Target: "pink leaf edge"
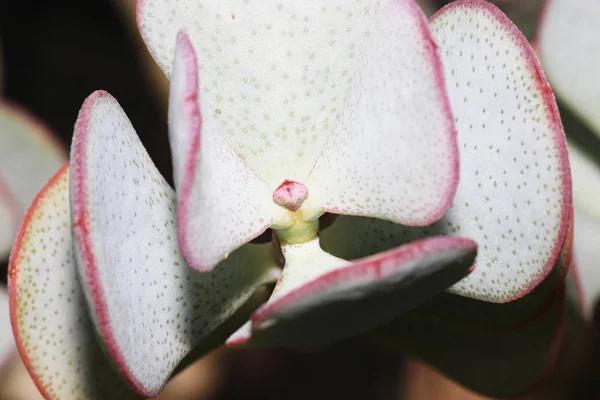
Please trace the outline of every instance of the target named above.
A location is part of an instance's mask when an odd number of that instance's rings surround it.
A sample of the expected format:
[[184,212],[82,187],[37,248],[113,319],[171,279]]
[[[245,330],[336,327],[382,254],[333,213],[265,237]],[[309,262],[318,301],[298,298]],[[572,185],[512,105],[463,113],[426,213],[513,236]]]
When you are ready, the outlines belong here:
[[536,80],[546,107],[546,111],[554,133],[554,143],[559,157],[562,174],[562,189],[561,226],[555,239],[553,248],[542,274],[534,280],[527,289],[503,302],[510,302],[516,300],[528,294],[538,286],[551,272],[561,252],[564,243],[567,237],[572,210],[572,182],[565,135],[556,99],[539,61],[529,43],[525,37],[508,17],[497,7],[485,0],[459,0],[447,5],[434,14],[430,19],[431,22],[448,12],[458,8],[469,8],[486,12],[494,17],[520,47],[523,55],[528,61],[528,65]]
[[40,201],[45,197],[47,193],[60,179],[69,168],[69,162],[66,162],[60,170],[55,174],[38,194],[27,211],[20,226],[9,262],[8,271],[8,286],[10,313],[10,319],[17,348],[21,358],[33,381],[40,392],[45,399],[52,399],[51,395],[47,391],[44,385],[37,374],[36,374],[23,343],[18,326],[17,288],[19,276],[17,263],[22,247],[22,243],[26,233],[28,222],[35,211]]
[[[32,129],[28,131],[37,138],[54,152],[60,155],[65,160],[69,159],[63,145],[62,145],[48,127],[28,110],[6,99],[0,100],[0,107],[13,115],[17,116],[20,120],[29,125]],[[22,215],[26,212],[23,208],[25,205],[20,204],[13,192],[6,182],[2,177],[0,170],[0,201],[6,204],[11,211],[13,216],[13,231],[17,231],[20,225]]]
[[[435,223],[443,217],[451,206],[458,188],[460,173],[460,159],[457,139],[457,131],[455,125],[449,97],[446,87],[443,66],[438,44],[437,44],[429,27],[429,22],[418,4],[413,0],[392,0],[392,3],[402,4],[406,4],[418,22],[419,30],[425,42],[422,50],[427,53],[433,67],[436,84],[440,91],[440,96],[443,103],[443,110],[448,126],[448,135],[451,136],[450,145],[451,149],[450,154],[450,161],[452,174],[450,183],[447,191],[444,195],[444,200],[438,206],[426,219],[418,222],[402,222],[403,225],[417,227],[423,227]],[[323,206],[323,211],[335,214],[346,214],[342,209],[335,207],[331,207]],[[138,8],[143,6],[144,0],[138,0]],[[312,170],[314,170],[320,160],[318,158]],[[351,215],[360,215],[354,213]]]
[[[273,314],[302,298],[309,297],[315,293],[342,282],[357,281],[364,277],[377,277],[374,279],[383,279],[403,269],[405,265],[427,253],[442,252],[448,250],[460,248],[477,253],[477,245],[474,241],[463,238],[447,236],[439,236],[414,242],[409,246],[404,246],[358,260],[348,266],[327,273],[295,289],[278,299],[259,308],[250,318],[251,327],[257,326],[260,332],[260,325],[264,322]],[[242,345],[251,338],[253,329],[249,329],[244,332],[239,332],[231,337],[225,344],[231,347]],[[392,261],[395,266],[384,275],[381,266],[388,261]],[[473,264],[466,272],[466,276],[475,269]]]
[[77,143],[77,148],[72,152],[75,156],[73,163],[83,167],[71,182],[77,195],[72,195],[72,201],[77,204],[78,215],[73,215],[74,232],[77,240],[80,244],[81,255],[87,267],[85,273],[87,275],[86,279],[89,283],[90,291],[102,337],[109,352],[114,358],[115,366],[127,383],[139,393],[144,393],[144,386],[134,376],[129,369],[119,348],[110,326],[105,297],[99,284],[99,273],[97,264],[93,253],[89,227],[89,218],[87,210],[87,172],[85,167],[87,163],[87,148],[88,126],[91,113],[95,105],[96,101],[104,97],[111,97],[106,91],[96,91],[86,98],[82,106],[75,128],[75,134],[80,137]]
[[[202,118],[199,102],[199,86],[198,69],[196,53],[187,33],[181,29],[176,36],[176,48],[183,56],[183,61],[185,69],[184,113],[189,124],[188,132],[189,144],[185,158],[185,167],[181,187],[177,197],[178,204],[177,217],[178,221],[177,228],[178,240],[182,254],[192,268],[200,272],[211,272],[213,266],[203,264],[198,261],[194,251],[194,243],[190,243],[189,226],[189,209],[191,193],[196,174],[203,127]],[[265,219],[263,225],[255,231],[248,241],[252,240],[266,231],[273,222],[273,216],[269,220]],[[255,174],[249,169],[248,171]]]

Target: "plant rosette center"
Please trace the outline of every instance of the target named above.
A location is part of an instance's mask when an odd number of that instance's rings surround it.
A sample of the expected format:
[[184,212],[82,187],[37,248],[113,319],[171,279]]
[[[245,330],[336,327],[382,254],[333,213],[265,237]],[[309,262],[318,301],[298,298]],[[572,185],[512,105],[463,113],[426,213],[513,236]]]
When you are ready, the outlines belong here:
[[324,212],[318,208],[304,203],[308,198],[309,194],[308,190],[304,184],[294,181],[286,179],[273,193],[273,202],[289,211],[273,222],[272,227],[279,241],[283,244],[299,244],[307,242],[315,238],[319,229],[319,218]]

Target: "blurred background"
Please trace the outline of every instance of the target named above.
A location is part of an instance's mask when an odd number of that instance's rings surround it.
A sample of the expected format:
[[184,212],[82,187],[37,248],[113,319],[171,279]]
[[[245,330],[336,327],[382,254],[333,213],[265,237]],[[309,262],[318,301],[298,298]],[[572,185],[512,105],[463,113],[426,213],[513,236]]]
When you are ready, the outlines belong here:
[[[152,158],[165,177],[171,179],[171,164],[167,134],[167,97],[168,83],[147,52],[137,32],[134,17],[135,0],[65,0],[45,1],[31,0],[27,2],[5,1],[0,5],[0,38],[2,49],[4,95],[8,99],[25,107],[42,120],[57,134],[64,147],[68,148],[78,111],[84,99],[94,90],[102,89],[112,93],[127,113]],[[194,365],[171,382],[161,399],[243,399],[247,398],[274,399],[457,399],[480,398],[439,375],[429,368],[360,339],[352,339],[324,349],[300,351],[278,349],[264,350],[220,350]],[[598,324],[575,321],[568,326],[568,335],[556,373],[532,398],[565,399],[600,399],[600,330]],[[529,38],[533,37],[542,0],[499,0],[495,1]],[[37,394],[22,366],[17,362],[0,386],[0,400],[34,399]],[[566,110],[561,109],[566,129],[580,140],[598,140]],[[422,5],[429,15],[447,2],[432,0]],[[0,279],[6,279],[6,263],[0,267]]]

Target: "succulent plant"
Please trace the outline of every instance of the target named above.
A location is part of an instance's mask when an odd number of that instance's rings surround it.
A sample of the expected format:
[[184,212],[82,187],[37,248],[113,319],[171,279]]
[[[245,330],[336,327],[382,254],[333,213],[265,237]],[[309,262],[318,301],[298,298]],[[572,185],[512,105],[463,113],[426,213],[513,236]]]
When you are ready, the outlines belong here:
[[15,347],[10,324],[6,322],[9,321],[9,312],[8,295],[4,288],[0,288],[0,320],[2,323],[0,326],[0,379],[2,379],[4,365],[7,364],[15,353]]
[[0,259],[5,259],[9,253],[23,215],[38,191],[59,168],[65,162],[66,154],[45,125],[27,111],[20,107],[6,100],[0,100],[0,157],[0,223],[3,227],[0,231]]
[[[27,214],[11,256],[9,278],[12,323],[18,347],[36,383],[46,398],[123,398],[156,396],[178,368],[216,346],[321,345],[380,327],[373,334],[434,365],[448,375],[482,392],[505,397],[527,390],[549,370],[561,335],[564,275],[569,264],[569,229],[572,215],[570,173],[565,140],[555,100],[528,42],[499,10],[483,0],[463,0],[444,8],[428,23],[413,0],[317,2],[161,1],[138,1],[138,25],[149,50],[170,80],[169,129],[176,190],[171,189],[149,158],[126,115],[112,96],[99,90],[85,100],[76,123],[70,161],[39,194]],[[260,286],[277,282],[269,299],[252,313],[247,302],[265,302],[253,295]],[[326,213],[340,214],[330,227],[320,230],[319,218]],[[251,243],[266,232],[272,236],[267,243]],[[512,351],[520,362],[500,363]]]
[[[67,157],[66,153],[50,131],[42,122],[22,107],[4,98],[0,98],[0,261],[4,261],[8,256],[23,216],[36,194],[65,161]],[[15,353],[15,346],[9,319],[8,297],[3,280],[0,284],[0,380],[4,369]],[[0,73],[3,65],[0,61]]]
[[[600,46],[597,40],[600,30],[597,26],[597,21],[600,16],[600,2],[589,0],[575,2],[564,0],[547,0],[539,23],[536,46],[545,69],[558,97],[572,111],[587,124],[593,133],[600,136],[600,83],[595,79],[584,78],[596,74],[600,67]],[[600,170],[596,155],[600,153],[600,141],[586,138],[580,142],[574,141],[569,143],[569,155],[571,162],[573,177],[573,194],[575,227],[573,248],[574,254],[573,289],[574,298],[579,295],[584,314],[590,317],[593,306],[600,296],[600,272],[598,238],[600,234],[600,209],[597,198],[600,193]],[[583,142],[590,144],[582,147]]]

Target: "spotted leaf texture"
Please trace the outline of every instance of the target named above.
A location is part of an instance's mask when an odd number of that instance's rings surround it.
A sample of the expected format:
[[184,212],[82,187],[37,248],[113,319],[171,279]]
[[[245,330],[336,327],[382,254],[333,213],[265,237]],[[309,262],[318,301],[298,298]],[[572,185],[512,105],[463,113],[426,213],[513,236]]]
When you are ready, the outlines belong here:
[[595,133],[600,135],[600,115],[597,111],[600,107],[600,83],[597,77],[600,70],[600,42],[598,38],[598,22],[600,18],[600,3],[595,0],[547,0],[538,29],[537,46],[544,69],[558,96],[571,106],[572,110],[584,119],[595,128]]
[[[461,179],[452,207],[438,223],[424,229],[409,229],[383,221],[368,220],[351,222],[348,217],[339,217],[336,223],[353,224],[355,245],[348,259],[353,259],[391,248],[418,238],[438,234],[453,234],[471,238],[479,244],[476,270],[450,289],[452,293],[492,302],[506,302],[519,298],[532,290],[550,273],[565,240],[571,208],[571,186],[566,144],[555,100],[529,45],[513,25],[496,7],[485,1],[457,1],[446,7],[433,17],[431,26],[442,53],[450,98],[456,122],[461,160]],[[323,238],[325,250],[334,245],[332,240]]]
[[37,193],[47,181],[65,162],[66,154],[50,132],[40,121],[21,108],[5,101],[0,101],[0,227],[0,259],[7,257],[11,247],[21,219],[29,205]]
[[[321,2],[268,1],[257,4],[237,1],[213,2],[186,1],[170,2],[144,0],[138,2],[138,24],[149,49],[168,76],[175,78],[171,63],[178,29],[186,31],[198,55],[202,126],[217,130],[222,138],[259,178],[265,181],[271,193],[287,179],[306,184],[309,199],[301,213],[316,218],[323,210],[381,217],[413,225],[424,225],[440,218],[450,205],[458,180],[458,161],[455,132],[445,92],[439,56],[423,15],[413,0],[396,0],[388,3],[373,0]],[[255,234],[258,229],[251,228],[247,234]]]
[[255,312],[248,323],[227,341],[229,345],[304,345],[325,344],[366,331],[390,321],[395,317],[415,307],[439,293],[468,274],[476,255],[476,244],[469,240],[453,237],[435,237],[413,243],[351,263],[332,256],[320,249],[318,239],[299,245],[283,245],[282,249],[286,264],[281,277],[268,303]]
[[180,32],[177,39],[177,47],[172,75],[169,106],[169,131],[174,163],[175,184],[178,196],[178,234],[181,251],[190,265],[196,270],[209,271],[232,251],[264,232],[273,223],[273,216],[279,212],[284,213],[283,209],[275,205],[271,200],[272,195],[267,185],[251,171],[223,140],[214,119],[201,117],[198,88],[198,76],[195,52],[186,33]]
[[56,174],[38,195],[29,209],[22,225],[11,257],[9,269],[10,307],[13,330],[21,356],[37,387],[46,399],[134,399],[139,398],[121,379],[106,358],[97,340],[93,325],[89,318],[85,298],[78,281],[72,247],[71,220],[69,201],[69,169],[66,165]]
[[407,225],[427,225],[440,219],[450,205],[458,183],[458,154],[455,130],[444,87],[441,62],[426,20],[418,6],[411,0],[389,1],[377,18],[368,45],[360,56],[361,65],[350,86],[349,97],[343,110],[340,121],[310,176],[309,192],[313,187],[311,203],[318,202],[324,210],[335,213],[372,216],[391,220]]
[[500,10],[485,1],[471,0],[452,3],[432,19],[432,30],[440,46],[448,82],[449,94],[459,134],[459,147],[461,151],[461,183],[451,209],[439,226],[453,233],[476,239],[481,249],[476,271],[451,289],[455,293],[495,302],[504,302],[518,298],[529,292],[548,275],[555,263],[566,236],[571,209],[571,183],[565,138],[554,97],[532,50],[524,37]]
[[82,284],[92,311],[93,320],[108,351],[120,372],[139,393],[145,396],[156,396],[184,356],[199,345],[264,283],[277,279],[279,272],[269,244],[247,246],[231,254],[227,260],[210,273],[200,274],[188,267],[179,251],[176,232],[176,196],[153,164],[125,114],[115,99],[105,92],[95,92],[84,102],[76,124],[71,157],[71,198],[76,257],[82,278]]

